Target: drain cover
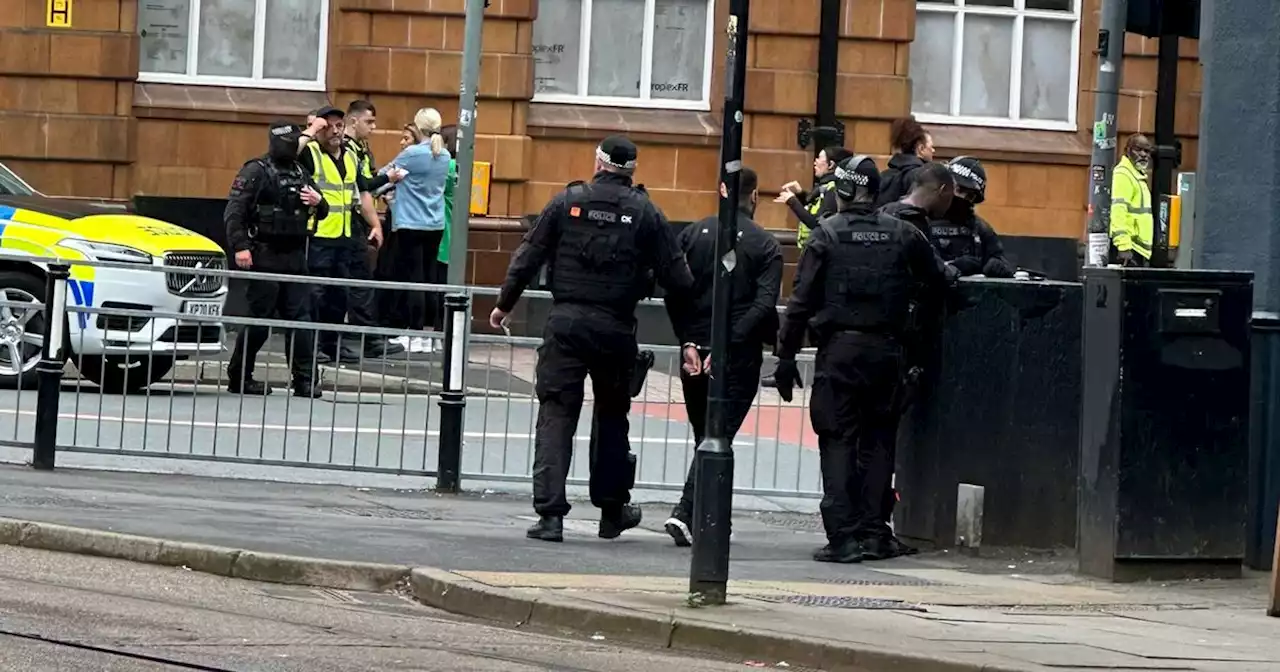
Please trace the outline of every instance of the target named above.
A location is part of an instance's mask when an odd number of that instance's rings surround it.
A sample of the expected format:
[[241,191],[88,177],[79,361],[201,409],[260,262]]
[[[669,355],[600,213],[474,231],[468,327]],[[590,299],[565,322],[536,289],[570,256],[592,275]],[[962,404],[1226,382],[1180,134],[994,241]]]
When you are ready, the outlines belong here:
[[822,531],[822,522],[819,516],[806,514],[792,514],[762,513],[755,516],[756,520],[766,525],[806,531]]
[[927,586],[936,585],[935,582],[919,579],[900,577],[888,574],[881,574],[886,578],[874,578],[866,579],[839,577],[833,578],[807,577],[807,581],[839,585],[868,586]]
[[372,518],[411,520],[443,520],[443,516],[432,512],[417,510],[404,510],[385,507],[334,507],[318,509],[319,511],[332,514]]
[[768,602],[794,604],[799,606],[850,609],[870,609],[926,612],[927,610],[918,605],[897,600],[857,597],[818,595],[743,595],[743,597]]

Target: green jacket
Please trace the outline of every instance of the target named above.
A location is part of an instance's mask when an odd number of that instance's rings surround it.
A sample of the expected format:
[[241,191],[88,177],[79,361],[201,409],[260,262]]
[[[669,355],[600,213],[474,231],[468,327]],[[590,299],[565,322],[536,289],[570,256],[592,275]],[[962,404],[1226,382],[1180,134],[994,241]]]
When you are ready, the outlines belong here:
[[454,193],[458,177],[456,160],[451,160],[445,186],[444,193],[445,226],[440,245],[437,258],[438,262],[446,264],[450,262],[451,229],[453,224],[453,205]]

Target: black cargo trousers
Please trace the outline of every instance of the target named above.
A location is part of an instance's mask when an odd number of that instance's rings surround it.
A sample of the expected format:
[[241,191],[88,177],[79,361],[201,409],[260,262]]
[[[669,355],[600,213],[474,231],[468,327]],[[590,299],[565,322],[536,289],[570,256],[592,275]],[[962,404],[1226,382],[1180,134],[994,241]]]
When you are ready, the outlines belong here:
[[629,441],[630,382],[638,350],[634,334],[634,324],[600,308],[586,305],[557,303],[552,308],[545,326],[543,343],[538,349],[536,392],[540,404],[536,429],[533,477],[535,511],[542,516],[566,516],[571,508],[566,496],[566,482],[572,459],[573,447],[583,404],[585,379],[591,377],[596,421],[596,453],[591,465],[590,492],[592,504],[608,515],[615,514],[630,501],[631,469],[628,457]]
[[828,539],[834,546],[850,540],[891,539],[892,533],[883,514],[893,469],[893,450],[899,416],[898,401],[904,373],[904,350],[900,343],[888,336],[851,331],[833,333],[821,343],[817,352],[810,412],[811,422],[818,436],[823,489],[820,510]]
[[[294,282],[276,282],[256,279],[248,282],[245,289],[246,303],[251,318],[312,322],[312,286]],[[277,244],[255,240],[251,245],[252,272],[298,275],[308,275],[307,244],[305,237],[292,244]],[[228,380],[237,386],[253,378],[256,357],[269,338],[271,329],[264,327],[246,326],[239,331],[228,366]],[[314,381],[315,332],[311,329],[294,329],[289,331],[286,348],[294,386],[308,386]]]
[[[730,345],[727,363],[727,395],[728,407],[725,420],[727,438],[730,444],[752,408],[760,382],[763,357],[760,347],[738,347]],[[695,448],[701,444],[706,434],[706,427],[710,381],[709,373],[691,377],[681,369],[681,380],[686,413],[694,435]],[[690,465],[680,500],[673,514],[687,520],[693,516],[696,475],[695,471],[696,457]],[[699,355],[704,361],[709,354],[709,350],[699,350]],[[678,366],[682,358],[676,361]]]

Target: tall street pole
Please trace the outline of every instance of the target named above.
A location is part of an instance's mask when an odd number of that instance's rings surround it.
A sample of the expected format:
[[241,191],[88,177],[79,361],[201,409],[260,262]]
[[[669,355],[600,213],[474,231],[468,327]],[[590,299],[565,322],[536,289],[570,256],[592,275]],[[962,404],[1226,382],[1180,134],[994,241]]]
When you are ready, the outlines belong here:
[[1109,240],[1109,214],[1111,202],[1110,190],[1112,171],[1116,162],[1118,97],[1121,77],[1127,9],[1127,0],[1103,0],[1097,50],[1099,61],[1096,83],[1094,124],[1092,134],[1092,155],[1090,175],[1091,189],[1087,234],[1086,266],[1105,266],[1108,260]]
[[453,219],[450,231],[451,238],[447,282],[452,285],[466,285],[466,270],[475,139],[474,126],[476,115],[476,97],[480,68],[483,16],[489,0],[467,0],[465,11],[463,62],[459,104],[458,143],[456,156],[458,181],[454,191]]
[[726,82],[722,130],[720,181],[727,187],[719,206],[719,233],[716,244],[716,257],[719,263],[713,286],[711,349],[711,370],[705,438],[695,453],[694,517],[690,582],[690,602],[707,605],[723,605],[726,600],[730,548],[729,543],[734,473],[734,457],[727,429],[727,352],[731,325],[729,307],[732,276],[735,269],[742,153],[749,0],[729,0],[728,39],[725,74]]

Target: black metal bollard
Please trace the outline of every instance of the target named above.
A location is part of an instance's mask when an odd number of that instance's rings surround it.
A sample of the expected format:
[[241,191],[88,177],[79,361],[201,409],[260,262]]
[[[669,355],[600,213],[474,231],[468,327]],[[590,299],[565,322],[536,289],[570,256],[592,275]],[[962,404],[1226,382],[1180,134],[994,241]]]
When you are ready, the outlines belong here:
[[720,202],[716,256],[719,262],[713,284],[711,348],[711,378],[708,400],[706,437],[695,453],[695,483],[690,576],[690,600],[707,605],[725,605],[729,570],[729,531],[732,509],[733,462],[732,442],[726,427],[727,393],[727,355],[731,325],[729,306],[736,258],[735,247],[738,237],[737,225],[743,136],[743,104],[745,89],[749,0],[729,0],[726,91],[721,149],[721,183],[725,187]]
[[460,489],[460,482],[465,404],[465,373],[467,368],[466,341],[469,313],[469,297],[462,294],[452,294],[445,297],[443,372],[443,387],[439,402],[441,414],[436,491],[447,493],[457,493]]
[[60,389],[64,366],[63,345],[65,337],[67,280],[70,274],[70,267],[65,265],[52,265],[47,269],[45,295],[45,333],[42,357],[36,368],[38,383],[36,417],[32,463],[33,468],[40,470],[53,470],[55,466]]
[[706,438],[695,451],[695,492],[692,530],[694,551],[691,562],[690,594],[703,604],[722,606],[726,601],[730,551],[729,527],[732,516],[732,501],[734,477],[734,454],[727,438]]

